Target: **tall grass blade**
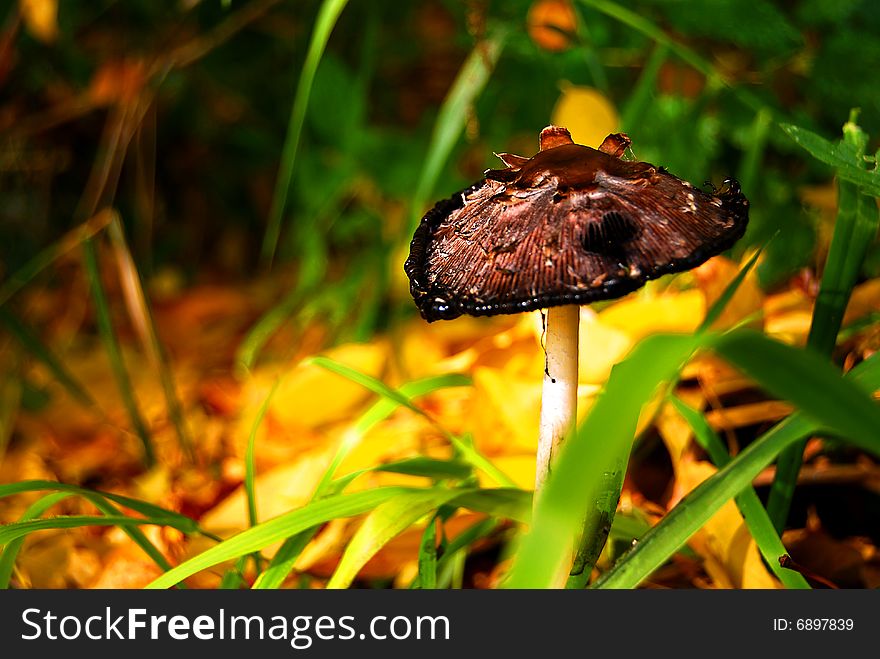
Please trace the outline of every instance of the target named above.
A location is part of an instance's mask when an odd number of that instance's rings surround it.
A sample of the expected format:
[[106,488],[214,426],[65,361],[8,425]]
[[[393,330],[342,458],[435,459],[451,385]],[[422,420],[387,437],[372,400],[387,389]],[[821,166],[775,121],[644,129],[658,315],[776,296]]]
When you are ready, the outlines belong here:
[[[818,353],[830,356],[835,346],[847,304],[861,271],[862,264],[877,234],[880,218],[875,199],[862,193],[854,182],[838,180],[838,213],[813,313],[807,345]],[[785,528],[806,444],[802,442],[789,447],[780,455],[768,502],[768,511],[779,534]],[[849,122],[844,126],[844,138],[840,144],[814,145],[807,147],[814,156],[826,162],[832,158],[831,153],[848,154],[851,166],[862,169],[864,162],[862,158],[869,138],[856,124],[857,112],[852,111]],[[789,126],[788,134],[801,135],[795,127]],[[844,179],[838,167],[838,177]]]
[[434,127],[428,151],[412,200],[411,228],[415,230],[442,169],[465,126],[470,109],[488,81],[500,55],[506,36],[499,31],[477,44],[462,66],[439,111]]
[[663,65],[667,61],[669,54],[669,46],[663,43],[657,43],[645,64],[634,88],[627,98],[621,114],[621,127],[624,132],[632,132],[640,125],[644,116],[650,107],[657,85],[657,78]]
[[[797,412],[760,437],[715,474],[698,486],[644,536],[632,551],[625,556],[594,585],[601,588],[634,588],[665,562],[677,550],[725,503],[749,485],[762,469],[769,465],[784,448],[819,430],[819,424],[808,419],[802,412]],[[880,389],[880,358],[875,356],[854,368],[845,378],[851,383],[857,383],[863,391]],[[880,456],[880,440],[861,446]]]
[[[315,500],[327,495],[341,492],[352,480],[371,469],[362,470],[338,481],[333,480],[339,466],[370,429],[387,417],[401,405],[395,400],[383,397],[363,414],[348,431],[343,434],[343,439],[335,455],[315,489],[311,500]],[[266,570],[260,574],[254,584],[254,589],[272,589],[280,587],[292,569],[299,556],[318,529],[312,528],[287,539],[275,555]],[[464,376],[451,374],[414,381],[403,385],[398,392],[406,399],[422,396],[444,387],[467,386],[471,384],[471,380]],[[375,470],[380,470],[384,466],[377,466]]]
[[[18,554],[26,538],[21,537],[9,542],[0,555],[0,589],[8,589]],[[72,496],[72,494],[60,492],[47,495],[30,505],[20,517],[18,521],[25,521],[38,518],[48,509],[65,498]]]
[[779,125],[785,133],[817,159],[835,168],[836,175],[840,178],[863,188],[864,192],[873,196],[880,196],[880,171],[876,167],[870,170],[864,169],[862,157],[857,151],[854,145],[845,141],[836,144],[806,129],[793,125],[784,123]]
[[180,513],[137,499],[113,493],[90,489],[70,484],[52,481],[36,480],[29,480],[6,484],[0,484],[0,498],[28,492],[53,491],[72,493],[87,499],[100,508],[104,502],[112,502],[151,518],[159,520],[168,520],[168,525],[178,528],[187,534],[198,533],[208,535],[199,529],[198,524],[190,518]]
[[741,268],[734,279],[727,285],[719,298],[711,305],[702,321],[696,331],[701,332],[707,331],[721,315],[747,276],[754,266],[764,249],[770,241],[769,241],[759,248],[755,253]]
[[109,306],[101,280],[95,245],[91,239],[85,239],[83,243],[84,261],[93,296],[99,330],[124,405],[128,413],[133,429],[143,445],[145,464],[149,467],[155,463],[155,454],[149,432],[138,407],[137,402],[110,317]]
[[667,47],[672,52],[689,65],[706,76],[711,86],[719,82],[726,85],[742,102],[756,111],[767,108],[762,101],[754,95],[746,90],[728,84],[711,63],[690,48],[673,40],[661,28],[639,14],[639,13],[610,0],[580,0],[581,4],[595,9],[618,21],[651,39],[656,43]]
[[157,370],[165,399],[169,417],[175,429],[181,448],[190,460],[194,459],[192,436],[187,426],[182,405],[178,396],[168,358],[159,338],[155,321],[144,291],[140,275],[136,267],[118,216],[114,216],[107,230],[115,253],[125,300],[129,315],[138,334],[145,351]]
[[177,566],[152,582],[147,588],[159,589],[170,587],[200,571],[253,552],[306,530],[334,519],[359,515],[369,511],[384,502],[412,488],[386,487],[330,497],[312,502],[307,505],[258,524],[239,533]]
[[86,526],[116,526],[123,528],[135,525],[151,525],[174,526],[169,519],[134,518],[122,515],[107,516],[72,515],[70,516],[59,516],[48,519],[29,520],[11,523],[0,528],[0,546],[5,545],[11,541],[37,531],[53,529],[63,529],[78,528]]
[[98,405],[85,388],[33,331],[6,308],[0,307],[0,321],[22,346],[38,361],[42,363],[71,396],[75,400],[88,409],[95,411],[99,410]]
[[437,528],[443,521],[439,510],[428,522],[422,535],[418,552],[418,573],[416,581],[420,589],[432,590],[437,588],[438,553],[437,540]]
[[388,542],[426,515],[456,498],[460,492],[447,489],[429,489],[401,494],[377,507],[366,518],[346,548],[336,570],[327,584],[327,589],[338,589],[347,588],[353,581],[363,566]]
[[0,286],[0,308],[14,295],[57,259],[77,247],[86,240],[95,235],[108,225],[114,216],[113,212],[109,210],[103,210],[66,234],[60,239],[41,251],[18,270],[5,280]]
[[498,469],[484,456],[477,451],[471,444],[452,434],[423,410],[414,404],[411,399],[400,392],[392,389],[380,381],[325,357],[317,356],[306,361],[320,366],[350,380],[387,399],[414,412],[427,420],[438,429],[459,452],[463,459],[478,469],[482,470],[496,481],[499,485],[507,487],[516,487],[515,482]]
[[321,5],[298,82],[292,107],[268,220],[261,251],[262,262],[268,267],[272,265],[277,247],[291,182],[300,138],[316,71],[331,33],[339,16],[347,4],[347,0],[324,0]]
[[[776,576],[788,589],[807,589],[811,587],[800,573],[781,566],[778,559],[788,552],[753,487],[745,487],[734,499],[757,546],[767,564]],[[730,457],[722,441],[699,411],[690,407],[673,395],[669,400],[675,409],[687,422],[694,433],[695,440],[705,450],[716,467],[723,467],[730,462]]]

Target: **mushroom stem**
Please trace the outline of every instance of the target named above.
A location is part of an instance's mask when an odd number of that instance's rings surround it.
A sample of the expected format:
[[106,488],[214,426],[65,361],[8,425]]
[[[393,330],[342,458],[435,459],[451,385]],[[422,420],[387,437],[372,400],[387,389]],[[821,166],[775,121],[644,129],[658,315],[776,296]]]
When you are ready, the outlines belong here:
[[577,404],[578,362],[579,305],[567,305],[548,308],[546,319],[545,346],[546,361],[543,384],[540,427],[536,471],[536,494],[540,491],[551,469],[551,462],[557,454],[562,440],[575,428]]

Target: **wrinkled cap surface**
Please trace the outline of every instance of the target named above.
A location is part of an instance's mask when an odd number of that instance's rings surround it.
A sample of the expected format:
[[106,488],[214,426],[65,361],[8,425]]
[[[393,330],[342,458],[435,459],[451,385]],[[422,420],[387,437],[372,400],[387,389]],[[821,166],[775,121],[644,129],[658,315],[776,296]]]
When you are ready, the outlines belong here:
[[688,270],[727,249],[743,235],[748,221],[748,203],[735,180],[727,179],[720,188],[709,194],[649,163],[620,159],[631,143],[624,134],[609,135],[598,150],[573,143],[567,129],[548,126],[541,134],[541,150],[532,158],[499,153],[505,168],[487,171],[484,179],[434,206],[421,221],[412,240],[405,268],[416,304],[425,320],[453,319],[463,314],[482,316],[513,313],[619,297],[664,274]]

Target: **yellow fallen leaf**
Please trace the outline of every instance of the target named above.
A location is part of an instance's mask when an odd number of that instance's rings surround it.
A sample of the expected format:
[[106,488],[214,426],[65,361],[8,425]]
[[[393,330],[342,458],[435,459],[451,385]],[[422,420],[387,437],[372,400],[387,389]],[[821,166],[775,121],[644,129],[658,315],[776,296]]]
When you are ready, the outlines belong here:
[[[332,453],[332,446],[325,450],[302,456],[295,462],[277,467],[268,472],[257,475],[254,486],[257,508],[258,520],[265,520],[304,505],[311,497],[313,492],[330,461]],[[201,517],[200,523],[202,527],[222,537],[226,537],[246,528],[248,524],[246,493],[243,484]]]
[[[767,569],[735,503],[731,499],[709,519],[699,532],[691,538],[690,545],[704,560],[704,567],[720,588],[754,588],[769,589],[778,588],[779,584]],[[680,462],[676,471],[676,482],[683,491],[689,492],[717,470],[707,462],[695,460],[686,455]]]
[[480,450],[488,454],[534,451],[537,444],[537,431],[540,419],[540,407],[542,387],[542,372],[528,378],[513,377],[503,369],[480,367],[474,370],[473,428],[475,443]]
[[[349,418],[357,405],[362,404],[372,395],[364,387],[314,364],[306,363],[295,367],[281,380],[270,405],[270,413],[282,426],[315,428],[330,422]],[[346,344],[325,352],[326,357],[372,377],[379,377],[386,360],[386,351],[380,343]]]
[[694,332],[705,315],[705,298],[701,291],[694,289],[681,292],[669,292],[653,297],[642,295],[629,296],[599,312],[599,318],[604,325],[614,328],[628,335],[632,341],[636,342],[651,334],[663,332]]
[[22,19],[29,33],[34,37],[44,43],[52,43],[56,40],[58,33],[57,15],[58,11],[58,0],[19,0],[19,7]]
[[[717,329],[729,328],[745,318],[754,314],[762,309],[764,296],[758,280],[756,267],[752,269],[746,276],[733,296],[728,302],[724,310],[711,327]],[[719,299],[732,280],[736,277],[744,263],[740,264],[722,256],[711,259],[692,271],[695,278],[706,299],[705,303],[707,310]]]
[[617,131],[619,126],[619,118],[613,104],[599,91],[590,87],[576,86],[566,82],[562,87],[562,93],[552,112],[552,123],[567,128],[576,143],[597,148],[608,135]]
[[601,384],[607,380],[612,367],[623,358],[633,345],[633,340],[626,332],[600,320],[596,313],[586,307],[582,307],[580,316],[579,339],[579,382]]

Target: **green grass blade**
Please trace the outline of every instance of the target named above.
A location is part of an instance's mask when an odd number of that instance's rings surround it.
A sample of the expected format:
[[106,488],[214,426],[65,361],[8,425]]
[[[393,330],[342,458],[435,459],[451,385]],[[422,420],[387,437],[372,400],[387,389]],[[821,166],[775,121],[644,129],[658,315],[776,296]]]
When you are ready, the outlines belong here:
[[440,479],[454,478],[459,480],[464,479],[472,474],[472,467],[467,463],[456,460],[445,460],[422,457],[415,457],[378,465],[369,470]]
[[470,109],[487,83],[500,55],[505,38],[503,33],[497,32],[476,45],[462,66],[439,111],[434,127],[428,151],[412,199],[411,229],[414,230],[423,214],[427,203],[442,169],[464,128]]
[[174,526],[169,519],[136,518],[125,516],[102,516],[75,515],[71,516],[60,516],[47,519],[30,520],[8,524],[0,528],[0,546],[5,545],[11,541],[37,531],[52,529],[67,529],[88,526],[114,526],[125,527],[135,525],[153,525]]
[[348,545],[333,575],[327,585],[327,589],[337,589],[348,588],[364,565],[388,542],[426,515],[456,498],[459,493],[453,489],[439,489],[419,490],[403,493],[378,506],[366,518]]
[[514,559],[507,585],[512,588],[544,588],[554,586],[556,577],[567,569],[573,546],[589,510],[595,510],[612,520],[619,492],[608,492],[604,483],[623,473],[626,467],[640,411],[661,384],[674,378],[681,367],[699,346],[699,337],[662,335],[649,337],[638,344],[624,361],[614,367],[604,390],[575,434],[564,444],[557,462],[537,503],[530,531],[523,537]]
[[249,372],[253,367],[262,348],[271,337],[293,314],[303,300],[303,290],[298,286],[291,291],[279,302],[261,317],[249,330],[236,351],[235,360],[237,369],[244,372]]
[[261,259],[266,266],[271,266],[276,251],[281,229],[282,220],[285,210],[300,138],[307,110],[315,74],[327,43],[339,16],[347,4],[347,0],[324,0],[321,5],[298,82],[291,111],[268,221],[261,251]]
[[861,157],[857,155],[855,147],[845,142],[836,144],[806,129],[790,124],[780,124],[781,129],[800,146],[806,150],[817,159],[835,168],[838,177],[862,188],[867,193],[873,196],[880,196],[880,172],[877,168],[870,170],[866,170],[859,161]]
[[626,101],[621,114],[621,125],[624,132],[631,132],[637,128],[650,107],[657,85],[657,78],[663,65],[667,61],[669,54],[669,46],[662,43],[657,43],[645,64],[633,91],[629,95]]
[[409,397],[389,387],[378,380],[325,357],[317,356],[306,361],[325,368],[362,386],[376,394],[410,410],[426,419],[440,431],[460,453],[463,459],[478,469],[482,470],[500,485],[507,487],[516,487],[515,482],[507,476],[467,442],[452,434],[423,410],[416,406]]
[[[381,470],[383,466],[361,470],[342,479],[332,480],[339,466],[349,454],[360,442],[364,434],[400,407],[401,403],[393,397],[383,396],[356,421],[350,430],[346,433],[335,455],[315,489],[311,500],[315,500],[331,493],[335,494],[342,491],[349,483],[362,474],[374,470]],[[254,584],[254,589],[272,589],[280,587],[292,569],[297,559],[317,531],[314,527],[286,540],[273,558],[266,570],[260,574]],[[471,385],[471,379],[463,375],[449,374],[419,380],[404,384],[398,392],[402,398],[407,400],[426,395],[440,388]]]
[[666,46],[672,52],[689,65],[706,76],[710,87],[718,82],[725,84],[743,103],[756,111],[767,108],[762,101],[750,92],[741,88],[732,86],[724,79],[710,62],[688,47],[675,41],[670,37],[658,26],[636,12],[610,0],[580,0],[582,4],[595,9],[639,32],[660,45]]
[[96,504],[101,500],[111,501],[148,517],[155,519],[168,520],[168,524],[177,528],[188,534],[200,532],[197,523],[187,516],[137,499],[99,490],[93,490],[69,484],[50,481],[30,480],[7,484],[0,484],[0,498],[28,492],[51,491],[67,492],[81,496]]
[[60,239],[41,251],[18,270],[6,279],[0,286],[0,307],[41,272],[61,256],[74,249],[107,226],[115,214],[109,210],[104,210],[67,233]]
[[419,589],[433,590],[437,588],[438,553],[437,542],[437,525],[443,521],[438,511],[427,524],[421,538],[418,554],[418,573],[416,581]]
[[[13,540],[8,543],[0,556],[0,589],[8,589],[17,557],[25,538],[21,537]],[[18,521],[25,521],[38,518],[48,509],[65,498],[72,496],[72,494],[63,492],[46,495],[30,505],[20,517]]]
[[123,360],[117,337],[112,325],[107,298],[101,281],[95,245],[89,237],[82,242],[86,271],[92,291],[99,330],[119,391],[133,428],[143,445],[145,462],[148,467],[155,463],[155,454],[149,432],[138,407],[132,385]]
[[[789,589],[807,589],[811,587],[800,573],[780,566],[778,558],[788,553],[753,487],[745,487],[735,498],[736,503],[754,540],[767,564],[780,581]],[[677,411],[687,422],[694,433],[696,441],[707,453],[714,464],[720,468],[730,462],[730,457],[723,443],[702,414],[697,410],[690,407],[673,395],[669,400]]]
[[756,114],[737,176],[742,189],[748,197],[756,190],[759,174],[772,120],[771,113],[766,108],[762,108]]
[[[861,193],[856,184],[849,182],[838,179],[838,213],[813,313],[807,345],[819,353],[830,356],[836,344],[846,307],[859,276],[863,262],[880,226],[880,216],[874,199]],[[785,529],[806,443],[801,442],[791,446],[780,455],[768,502],[768,511],[778,532]],[[848,158],[851,165],[861,170],[864,164],[862,159],[869,137],[856,125],[857,112],[852,111],[849,122],[844,126],[844,139],[839,145],[827,143],[816,157],[827,162],[830,151],[839,152],[841,158]],[[796,127],[788,126],[798,134]],[[810,139],[821,139],[814,135]]]
[[255,446],[257,433],[267,413],[272,400],[281,381],[280,376],[275,381],[269,392],[260,407],[250,429],[245,456],[245,472],[244,487],[246,496],[248,517],[250,526],[256,525],[258,520],[257,506],[255,488]]
[[[725,503],[751,484],[760,471],[772,462],[783,449],[819,430],[819,425],[798,411],[760,437],[715,474],[698,486],[644,536],[632,551],[625,556],[594,585],[603,588],[634,588],[665,562],[675,552]],[[880,388],[880,357],[875,356],[854,368],[845,378],[852,383],[858,383],[860,390],[875,390]],[[880,455],[880,440],[865,446]]]
[[[817,297],[807,344],[822,354],[831,355],[852,290],[858,280],[863,262],[880,226],[880,213],[873,198],[861,194],[855,185],[841,181],[839,185],[838,213]],[[845,128],[844,143],[856,150],[853,158],[859,158],[864,152],[867,136],[851,121]]]
[[810,350],[800,350],[770,339],[755,330],[742,329],[716,338],[714,349],[734,365],[758,382],[765,390],[778,397],[790,401],[808,417],[820,424],[826,429],[869,451],[880,442],[880,408],[865,389],[848,379],[842,378],[840,372],[826,360]]
[[295,535],[300,532],[337,518],[354,516],[370,511],[383,502],[412,489],[399,487],[386,487],[321,499],[266,521],[239,533],[177,566],[151,583],[146,587],[155,589],[168,588],[198,572],[224,562],[259,550],[267,546]]
[[12,313],[7,309],[0,306],[0,320],[6,327],[9,332],[32,356],[46,367],[54,377],[74,399],[88,409],[95,411],[99,409],[95,401],[84,387],[42,341],[39,337]]
[[525,522],[529,520],[531,504],[531,493],[516,489],[482,489],[462,490],[443,488],[422,489],[403,493],[378,507],[369,515],[349,544],[327,588],[344,588],[351,584],[360,569],[388,542],[401,532],[432,511],[446,505],[467,508],[496,517],[503,517]]
[[721,295],[711,306],[708,310],[703,320],[696,331],[701,332],[707,331],[711,326],[721,315],[741,285],[748,274],[754,266],[764,249],[770,241],[769,241],[759,248],[755,253],[741,268],[734,279],[727,285]]
[[156,324],[144,290],[140,275],[136,267],[118,215],[115,215],[108,228],[108,234],[115,253],[122,286],[130,316],[145,349],[157,371],[165,400],[169,418],[176,432],[180,446],[186,456],[192,461],[194,457],[193,440],[185,419],[183,408],[177,393],[172,372],[166,352],[159,338]]

